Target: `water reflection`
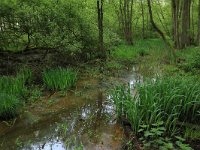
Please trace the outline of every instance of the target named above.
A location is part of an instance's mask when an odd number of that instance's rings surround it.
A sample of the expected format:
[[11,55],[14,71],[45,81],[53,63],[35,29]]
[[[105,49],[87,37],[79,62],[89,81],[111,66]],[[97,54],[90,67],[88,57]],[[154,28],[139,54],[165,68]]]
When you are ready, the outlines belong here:
[[[111,118],[114,116],[114,106],[109,102],[110,96],[107,96],[101,92],[102,93],[98,93],[97,100],[85,105],[68,114],[59,116],[60,120],[59,123],[54,122],[50,124],[47,124],[38,130],[39,129],[35,129],[30,135],[24,135],[19,139],[24,143],[17,149],[26,150],[43,150],[41,149],[50,150],[69,150],[81,146],[83,142],[85,149],[93,149],[95,146],[97,149],[101,149],[104,146],[100,144],[107,138],[107,140],[112,142],[114,136],[116,131],[120,132],[122,137],[123,131],[118,127],[114,130],[116,123],[113,123]],[[119,143],[121,139],[115,141]],[[29,142],[28,139],[33,139]]]
[[[102,87],[108,87],[115,84],[116,80],[123,83],[129,83],[131,89],[134,89],[137,83],[142,83],[144,79],[142,75],[138,73],[140,68],[138,67],[134,67],[131,73],[124,72],[124,74],[117,78],[113,78],[108,81],[106,77],[102,85],[93,80],[91,86],[88,82],[87,86],[93,88],[85,88],[81,95],[85,93],[89,94],[92,98],[87,101],[73,95],[67,95],[64,99],[66,100],[56,101],[60,105],[53,106],[52,104],[52,108],[47,108],[51,110],[58,109],[61,104],[63,111],[58,113],[51,113],[43,118],[42,122],[36,123],[31,126],[27,126],[23,127],[18,130],[14,131],[0,139],[9,139],[11,140],[6,140],[4,144],[2,144],[4,150],[16,150],[17,148],[20,150],[38,150],[42,149],[49,150],[70,150],[83,145],[84,149],[88,150],[103,149],[110,150],[115,149],[119,149],[121,144],[123,135],[123,131],[119,124],[113,121],[115,118],[115,109],[111,100],[111,95],[106,95],[106,94]],[[20,134],[20,138],[18,141],[18,147],[16,147],[16,140],[19,136]],[[9,147],[6,145],[13,145],[13,147]],[[87,92],[90,90],[92,92]]]

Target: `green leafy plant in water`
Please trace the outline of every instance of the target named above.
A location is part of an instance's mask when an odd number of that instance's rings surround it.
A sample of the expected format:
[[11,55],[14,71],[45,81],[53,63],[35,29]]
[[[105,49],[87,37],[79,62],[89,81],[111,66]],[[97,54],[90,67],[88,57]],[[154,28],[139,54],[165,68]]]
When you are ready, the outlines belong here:
[[65,90],[70,88],[75,85],[75,84],[77,80],[77,72],[70,69],[56,68],[58,69],[47,69],[43,71],[42,76],[44,84],[45,85],[47,89],[52,90]]

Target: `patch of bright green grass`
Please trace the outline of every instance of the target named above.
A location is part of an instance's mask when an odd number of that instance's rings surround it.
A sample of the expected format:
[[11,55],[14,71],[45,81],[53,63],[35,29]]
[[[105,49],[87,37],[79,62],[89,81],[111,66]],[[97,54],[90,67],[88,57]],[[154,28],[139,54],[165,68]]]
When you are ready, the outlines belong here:
[[115,59],[125,61],[132,61],[134,62],[136,58],[140,56],[151,55],[157,58],[164,54],[162,53],[167,53],[168,51],[166,47],[166,46],[161,39],[149,39],[145,40],[138,40],[133,44],[135,45],[120,45],[117,47],[115,49],[112,53],[112,55]]
[[56,69],[47,69],[43,71],[42,76],[45,87],[50,90],[63,90],[68,89],[75,85],[75,84],[77,80],[77,72],[70,69],[58,68]]

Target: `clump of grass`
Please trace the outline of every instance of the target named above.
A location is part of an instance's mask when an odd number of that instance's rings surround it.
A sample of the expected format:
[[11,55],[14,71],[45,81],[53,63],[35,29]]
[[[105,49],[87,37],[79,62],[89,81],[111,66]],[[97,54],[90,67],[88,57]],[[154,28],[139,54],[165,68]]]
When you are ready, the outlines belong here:
[[75,85],[75,84],[77,80],[77,72],[72,70],[73,69],[56,68],[58,69],[47,69],[43,71],[42,76],[45,87],[50,90],[65,90],[70,88]]
[[20,70],[17,74],[17,76],[4,76],[0,77],[0,118],[7,119],[14,117],[17,113],[17,108],[19,108],[18,106],[24,102],[25,98],[27,98],[28,94],[28,90],[26,86],[25,87],[25,83],[30,82],[32,74],[32,72],[30,69],[22,68],[24,69],[20,69]]
[[17,77],[22,79],[24,83],[26,83],[30,84],[33,78],[32,70],[30,68],[26,67],[23,67],[20,69],[19,70],[17,73]]
[[19,76],[15,77],[3,76],[4,77],[0,77],[0,90],[3,94],[4,93],[11,95],[15,95],[19,97],[23,97],[25,94],[27,90],[25,86],[24,79],[23,79],[20,77]]
[[125,116],[130,122],[135,133],[138,134],[138,131],[141,125],[145,124],[146,125],[151,125],[156,123],[160,121],[164,121],[164,125],[167,134],[172,135],[178,132],[177,127],[177,123],[182,123],[186,122],[193,123],[199,123],[199,116],[198,112],[200,109],[200,82],[197,82],[197,80],[191,77],[182,77],[178,76],[176,77],[171,77],[160,79],[155,80],[157,81],[150,81],[136,87],[137,94],[132,96],[130,90],[126,90],[125,86],[120,86],[115,89],[113,95],[113,99],[115,103],[118,115],[119,116]]
[[5,93],[0,93],[0,118],[3,119],[8,119],[13,117],[16,116],[17,112],[17,109],[19,105],[19,101],[17,97],[13,95],[9,95]]
[[8,119],[14,117],[17,113],[17,109],[20,103],[22,103],[22,101],[18,101],[23,98],[24,98],[27,92],[27,90],[24,84],[24,80],[22,78],[18,77],[10,77],[2,76],[4,77],[0,77],[0,118],[4,119]]

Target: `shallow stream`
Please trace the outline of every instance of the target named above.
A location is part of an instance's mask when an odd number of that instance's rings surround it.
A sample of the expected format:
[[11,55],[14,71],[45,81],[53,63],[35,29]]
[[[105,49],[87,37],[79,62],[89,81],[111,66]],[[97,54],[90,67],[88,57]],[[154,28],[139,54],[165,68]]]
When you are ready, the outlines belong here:
[[75,89],[66,93],[61,92],[48,94],[29,106],[26,107],[23,114],[11,122],[0,122],[0,150],[42,150],[40,149],[49,150],[71,150],[83,148],[85,150],[117,150],[122,148],[124,136],[123,129],[120,124],[116,120],[115,111],[108,92],[111,88],[120,83],[130,84],[133,89],[136,82],[142,82],[143,78],[138,72],[138,68],[134,68],[132,69],[118,74],[114,77],[105,75],[92,78],[88,78],[87,75],[82,75],[80,80],[79,80]]

